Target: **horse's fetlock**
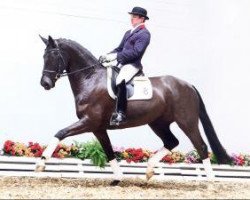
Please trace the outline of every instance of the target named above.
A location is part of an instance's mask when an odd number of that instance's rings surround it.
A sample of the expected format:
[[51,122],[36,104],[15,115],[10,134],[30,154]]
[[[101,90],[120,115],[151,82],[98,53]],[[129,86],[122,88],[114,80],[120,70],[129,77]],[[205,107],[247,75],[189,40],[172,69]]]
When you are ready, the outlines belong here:
[[205,154],[206,153],[208,152],[208,148],[206,144],[203,144],[202,146],[202,150]]

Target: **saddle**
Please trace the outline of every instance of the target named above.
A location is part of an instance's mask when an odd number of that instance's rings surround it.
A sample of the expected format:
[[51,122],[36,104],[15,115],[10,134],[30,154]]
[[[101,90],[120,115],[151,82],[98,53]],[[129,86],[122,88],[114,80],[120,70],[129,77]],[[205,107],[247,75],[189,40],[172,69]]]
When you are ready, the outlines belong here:
[[[136,75],[132,77],[130,81],[127,84],[126,82],[127,94],[127,100],[147,100],[151,99],[153,95],[152,86],[151,82],[148,77],[144,76],[144,73],[141,71],[139,71]],[[108,92],[111,98],[115,99],[116,97],[116,78],[119,73],[120,69],[117,67],[108,67],[107,70],[107,84]]]

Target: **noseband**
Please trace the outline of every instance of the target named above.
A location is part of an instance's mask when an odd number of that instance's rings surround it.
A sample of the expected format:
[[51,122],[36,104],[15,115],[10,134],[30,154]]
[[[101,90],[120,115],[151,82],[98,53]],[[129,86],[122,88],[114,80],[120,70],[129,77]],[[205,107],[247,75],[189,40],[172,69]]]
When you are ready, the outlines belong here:
[[98,64],[99,63],[86,67],[85,67],[81,69],[71,72],[67,72],[65,71],[66,69],[66,63],[63,57],[59,48],[58,47],[48,50],[46,50],[46,54],[48,53],[57,51],[59,56],[58,59],[62,60],[61,61],[60,63],[59,61],[58,71],[44,69],[43,72],[43,74],[48,73],[52,73],[56,74],[55,78],[56,80],[62,77],[72,75],[70,74],[74,74],[85,70],[92,68],[94,69]]

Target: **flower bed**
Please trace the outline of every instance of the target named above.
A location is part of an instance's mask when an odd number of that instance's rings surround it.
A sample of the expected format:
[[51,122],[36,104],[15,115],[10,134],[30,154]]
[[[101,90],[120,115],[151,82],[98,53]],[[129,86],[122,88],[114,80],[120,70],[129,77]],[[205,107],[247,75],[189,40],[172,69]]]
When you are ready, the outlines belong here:
[[[107,161],[106,156],[100,144],[97,140],[93,140],[93,141],[82,143],[75,142],[75,143],[71,145],[59,144],[54,152],[52,157],[59,158],[78,158],[83,160],[86,159],[90,159],[94,165],[104,167]],[[40,157],[47,146],[43,146],[38,143],[29,142],[27,145],[22,143],[12,141],[8,139],[4,144],[2,151],[4,155],[13,156],[39,157]],[[140,162],[147,162],[150,157],[155,153],[141,148],[119,148],[113,148],[115,153],[116,158],[119,160],[126,160],[128,163],[133,162],[137,163]],[[165,163],[179,163],[183,162],[188,163],[200,163],[201,161],[198,154],[196,150],[194,150],[184,154],[178,151],[175,151],[171,154],[166,155],[161,161]],[[242,166],[250,166],[250,155],[242,154],[237,155],[233,154],[231,157],[233,162],[232,163],[233,165]],[[216,164],[217,162],[216,158],[213,153],[209,153],[209,157],[212,163]]]

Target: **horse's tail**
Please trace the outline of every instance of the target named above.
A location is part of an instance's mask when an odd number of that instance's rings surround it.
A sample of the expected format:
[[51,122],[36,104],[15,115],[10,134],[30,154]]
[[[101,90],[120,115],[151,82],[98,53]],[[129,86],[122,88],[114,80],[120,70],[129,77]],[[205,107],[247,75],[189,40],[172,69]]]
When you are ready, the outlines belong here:
[[207,113],[206,108],[202,99],[197,89],[193,86],[199,98],[200,105],[199,116],[203,127],[211,148],[216,157],[219,164],[227,164],[231,163],[231,160],[225,149],[224,149],[217,136],[211,121]]

